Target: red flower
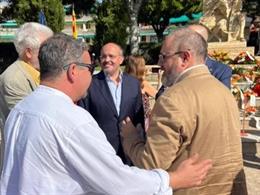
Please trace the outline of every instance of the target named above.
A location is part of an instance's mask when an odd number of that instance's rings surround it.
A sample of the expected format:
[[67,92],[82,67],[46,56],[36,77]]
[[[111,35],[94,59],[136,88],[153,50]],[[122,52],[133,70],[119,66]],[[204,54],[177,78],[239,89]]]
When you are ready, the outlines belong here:
[[260,83],[256,84],[253,88],[253,90],[257,95],[259,98],[260,96]]

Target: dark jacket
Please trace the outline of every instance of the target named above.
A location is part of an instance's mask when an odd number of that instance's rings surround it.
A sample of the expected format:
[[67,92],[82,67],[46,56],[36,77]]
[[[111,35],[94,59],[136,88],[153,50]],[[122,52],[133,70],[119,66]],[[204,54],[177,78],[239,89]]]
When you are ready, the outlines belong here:
[[79,102],[79,105],[89,111],[89,112],[97,122],[102,130],[103,130],[108,140],[124,163],[131,165],[130,160],[125,157],[122,146],[121,142],[120,131],[120,124],[122,120],[129,116],[135,125],[139,123],[144,124],[144,113],[141,93],[139,81],[133,77],[123,72],[122,81],[122,89],[120,109],[120,114],[118,115],[113,99],[106,81],[104,72],[102,71],[93,77],[92,82],[90,88],[89,88],[87,97]]
[[230,89],[231,87],[231,82],[232,70],[229,66],[218,61],[214,60],[209,57],[207,57],[206,60],[206,65],[207,65],[209,70],[211,74],[226,86]]

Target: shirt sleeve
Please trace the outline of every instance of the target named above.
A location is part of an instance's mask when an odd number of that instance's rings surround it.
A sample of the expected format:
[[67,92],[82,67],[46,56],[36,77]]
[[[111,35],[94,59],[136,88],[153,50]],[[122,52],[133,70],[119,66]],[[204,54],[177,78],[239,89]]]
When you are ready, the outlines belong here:
[[93,194],[122,195],[122,194],[133,195],[139,194],[146,195],[144,194],[151,195],[149,194],[159,195],[172,194],[172,190],[169,186],[169,176],[167,172],[158,169],[150,171],[124,165],[121,160],[116,154],[112,146],[108,142],[104,134],[97,124],[93,121],[80,126],[73,130],[70,136],[69,136],[65,153],[72,172],[76,172],[82,180],[81,184],[87,191],[92,188]]

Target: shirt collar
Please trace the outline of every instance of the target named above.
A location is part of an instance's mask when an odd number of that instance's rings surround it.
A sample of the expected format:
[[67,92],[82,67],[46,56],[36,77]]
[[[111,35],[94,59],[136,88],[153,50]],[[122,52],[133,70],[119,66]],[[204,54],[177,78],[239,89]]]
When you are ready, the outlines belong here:
[[39,85],[36,90],[39,91],[44,91],[46,93],[51,93],[59,96],[68,101],[73,103],[72,99],[66,94],[63,92],[57,89],[44,85]]
[[[109,73],[104,72],[104,74],[107,82],[108,81],[113,81],[114,82],[108,74]],[[123,81],[122,80],[123,73],[120,69],[119,73],[119,77],[117,78],[119,78],[119,82]]]
[[206,67],[206,65],[204,64],[200,64],[198,65],[192,66],[186,69],[181,73],[180,74],[175,80],[173,84],[173,85],[180,81],[183,76],[184,75],[188,72],[189,72],[194,69],[202,67]]
[[22,66],[25,68],[26,72],[30,75],[37,85],[39,85],[40,81],[40,72],[34,68],[34,67],[27,63],[23,61],[21,61]]

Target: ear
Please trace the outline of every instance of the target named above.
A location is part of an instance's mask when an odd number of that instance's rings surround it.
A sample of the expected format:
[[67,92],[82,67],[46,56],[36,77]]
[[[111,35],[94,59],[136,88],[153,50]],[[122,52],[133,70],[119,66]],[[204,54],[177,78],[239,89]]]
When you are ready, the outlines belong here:
[[192,57],[190,51],[184,51],[182,55],[183,55],[183,58],[184,62],[189,61],[191,58]]
[[33,54],[32,53],[32,49],[28,48],[26,48],[24,54],[27,59],[31,59]]
[[183,63],[182,62],[182,67],[187,67],[191,61],[192,57],[191,53],[189,52],[191,51],[184,51],[181,55]]
[[68,68],[67,73],[67,77],[70,82],[73,83],[75,82],[77,74],[77,71],[76,64],[71,64]]
[[122,64],[124,60],[124,57],[122,56],[121,55],[119,59],[120,63],[121,64]]

